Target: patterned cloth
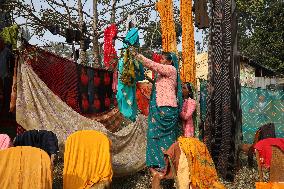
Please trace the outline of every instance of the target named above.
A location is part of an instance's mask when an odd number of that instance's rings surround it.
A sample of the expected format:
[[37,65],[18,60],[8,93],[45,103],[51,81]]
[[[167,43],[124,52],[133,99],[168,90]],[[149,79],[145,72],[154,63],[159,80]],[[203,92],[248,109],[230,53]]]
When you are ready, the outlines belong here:
[[104,64],[107,70],[108,68],[113,69],[116,67],[117,63],[117,56],[114,45],[113,43],[116,36],[117,36],[118,30],[116,26],[116,24],[112,24],[106,28],[104,32]]
[[176,32],[175,27],[174,17],[173,8],[173,4],[172,0],[161,0],[156,3],[156,8],[160,15],[161,24],[162,36],[162,45],[163,51],[168,52],[177,52]]
[[177,70],[174,66],[170,65],[164,65],[153,61],[147,58],[142,55],[138,55],[138,59],[142,61],[144,66],[148,68],[154,72],[157,73],[157,78],[155,82],[155,89],[157,94],[156,99],[158,107],[159,106],[166,106],[177,107],[176,93],[177,85]]
[[200,80],[200,120],[205,121],[206,117],[206,100],[207,96],[208,96],[206,87],[207,83],[208,82],[204,80]]
[[[171,107],[156,107],[150,106],[150,112],[148,120],[149,124],[148,132],[147,137],[146,160],[146,165],[149,167],[154,167],[165,168],[165,164],[164,155],[161,148],[167,149],[176,141],[177,137],[177,131],[176,133],[178,119],[177,112],[177,108]],[[153,108],[156,108],[155,112],[152,112]]]
[[32,67],[35,72],[39,77],[48,87],[51,90],[59,97],[69,106],[76,111],[80,113],[78,83],[79,83],[76,63],[64,58],[58,56],[49,52],[42,50],[33,46],[27,46],[25,53],[25,57],[28,61],[28,62]]
[[19,135],[23,134],[26,130],[21,126],[19,125],[17,125],[16,130],[16,134]]
[[6,134],[0,134],[0,150],[3,150],[8,148],[12,146],[12,143],[10,137]]
[[64,158],[63,181],[63,188],[68,189],[91,188],[95,184],[106,181],[111,183],[113,173],[111,163],[111,141],[103,134],[97,131],[86,130],[84,131],[79,131],[74,133],[68,137],[65,145]]
[[148,82],[139,82],[141,83],[137,83],[137,89],[136,93],[137,103],[139,109],[143,115],[148,116],[149,112],[149,102],[151,94],[152,84]]
[[[118,106],[120,111],[125,117],[131,119],[129,120],[135,121],[137,113],[137,109],[136,90],[136,82],[144,79],[144,75],[142,74],[144,70],[143,69],[139,64],[139,67],[137,71],[133,66],[133,70],[132,76],[134,73],[135,77],[135,81],[130,81],[133,82],[133,85],[126,85],[121,79],[123,72],[127,70],[130,71],[130,69],[125,67],[124,62],[125,60],[123,56],[121,59],[120,57],[118,68],[119,74],[118,78],[119,78],[118,82],[116,98],[118,103]],[[130,52],[127,48],[131,45],[132,46],[139,46],[139,40],[138,29],[136,28],[132,28],[127,34],[125,39],[124,42],[124,48],[127,49],[122,52],[124,54]],[[128,64],[129,66],[130,64],[134,66],[134,62]],[[142,77],[137,77],[139,75]]]
[[251,66],[244,62],[243,61],[240,65],[240,80],[241,86],[250,87],[254,87],[255,85],[255,78],[256,80],[255,73],[255,68]]
[[277,137],[284,137],[284,92],[281,90],[257,89],[242,87],[241,90],[241,97],[242,117],[242,121],[243,139],[244,143],[252,143],[254,135],[258,128],[262,125],[269,123],[273,123],[275,126],[275,132]]
[[46,152],[40,149],[28,146],[19,146],[17,147],[12,147],[5,150],[0,150],[0,182],[1,188],[6,189],[15,189],[19,188],[24,189],[37,188],[52,189],[51,163],[50,158]]
[[[254,135],[260,126],[269,123],[273,123],[275,126],[275,132],[277,137],[284,137],[284,120],[282,119],[284,115],[284,92],[280,90],[258,89],[251,88],[245,87],[241,87],[241,98],[242,118],[242,122],[243,142],[252,144],[254,139]],[[200,114],[202,120],[205,120],[206,114],[206,103],[207,91],[205,87],[206,85],[206,81],[202,81],[204,82],[200,82],[200,107],[201,109]]]
[[80,111],[84,114],[88,114],[101,113],[110,110],[110,108],[113,103],[112,96],[113,96],[112,85],[112,81],[113,81],[112,77],[113,75],[111,71],[106,71],[108,70],[89,68],[90,67],[77,66],[78,72],[79,77],[80,75],[80,94],[79,92]]
[[114,133],[120,130],[121,130],[122,124],[123,120],[124,121],[123,117],[124,118],[122,114],[119,112],[118,107],[115,107],[110,110],[106,112],[100,113],[102,114],[88,115],[83,115],[86,117],[95,121],[97,121],[103,124],[105,128],[109,130],[110,132]]
[[50,90],[47,86],[35,73],[30,66],[24,63],[19,65],[18,69],[17,84],[16,120],[23,127],[28,130],[36,129],[37,130],[46,130],[54,132],[58,138],[60,144],[64,143],[68,136],[78,130],[95,130],[100,131],[107,135],[112,142],[112,164],[115,174],[120,175],[127,175],[140,170],[145,167],[146,140],[147,118],[141,115],[137,116],[136,122],[130,124],[125,127],[116,133],[112,133],[109,131],[100,123],[87,118],[77,113]]
[[237,52],[236,27],[236,9],[235,0],[216,0],[212,2],[212,16],[210,32],[208,67],[208,82],[207,86],[208,90],[207,103],[207,107],[204,136],[206,144],[212,156],[213,161],[216,163],[216,167],[221,176],[228,181],[233,181],[235,174],[234,170],[237,165],[237,151],[241,138],[241,110],[239,105],[240,101],[240,87],[238,78],[239,68],[239,64]]
[[181,78],[183,82],[189,82],[196,86],[196,69],[195,56],[194,35],[194,29],[192,15],[192,1],[190,0],[181,0],[180,3],[181,12],[180,14],[182,26],[182,61],[181,74]]
[[180,115],[183,121],[183,126],[184,136],[187,137],[193,137],[194,135],[194,124],[192,116],[196,108],[196,101],[190,98],[189,99],[185,99],[183,105],[182,111]]
[[[177,91],[176,96],[176,101],[177,107],[163,106],[159,106],[158,101],[156,89],[156,85],[153,85],[150,103],[150,109],[148,119],[147,143],[146,156],[146,165],[149,167],[154,167],[165,168],[165,164],[164,155],[161,148],[167,149],[176,141],[178,133],[179,133],[178,129],[178,125],[179,113],[181,112],[182,104],[182,89],[181,84],[180,75],[178,71],[178,63],[176,55],[172,54],[174,66],[177,70],[176,82],[177,88],[175,91]],[[155,83],[158,78],[156,74]]]
[[186,154],[189,165],[190,177],[191,186],[194,188],[206,189],[210,188],[219,189],[225,189],[225,188],[222,184],[218,182],[218,178],[217,173],[215,169],[214,163],[211,158],[210,154],[205,144],[201,142],[197,139],[196,138],[192,138],[180,137],[178,140],[181,150]]

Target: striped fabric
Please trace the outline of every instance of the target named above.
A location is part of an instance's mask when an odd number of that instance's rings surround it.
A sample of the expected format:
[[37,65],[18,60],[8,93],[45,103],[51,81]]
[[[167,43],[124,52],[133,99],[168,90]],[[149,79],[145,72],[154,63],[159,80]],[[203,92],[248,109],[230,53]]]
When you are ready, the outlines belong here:
[[67,104],[73,109],[78,112],[80,112],[78,97],[79,93],[78,88],[78,76],[76,67],[76,63],[64,58],[58,56],[54,54],[40,49],[33,46],[28,46],[26,49],[26,55],[29,59],[29,62],[35,72],[48,87],[50,89]]
[[239,110],[234,110],[238,108],[238,103],[235,103],[239,98],[236,86],[237,86],[236,79],[233,78],[237,76],[235,70],[238,64],[235,60],[234,51],[236,46],[234,46],[235,39],[233,35],[235,35],[234,30],[234,0],[212,0],[212,15],[211,30],[208,65],[209,69],[208,78],[209,79],[207,87],[208,94],[207,103],[207,109],[205,125],[205,141],[211,154],[217,169],[223,178],[229,180],[233,180],[234,176],[234,170],[236,163],[236,150],[239,125],[238,127],[236,117]]

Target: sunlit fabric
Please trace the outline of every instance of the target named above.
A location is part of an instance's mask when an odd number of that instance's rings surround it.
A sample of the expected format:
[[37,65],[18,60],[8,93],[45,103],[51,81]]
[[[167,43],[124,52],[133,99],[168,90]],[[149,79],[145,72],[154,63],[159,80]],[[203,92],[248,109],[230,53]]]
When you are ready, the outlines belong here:
[[90,188],[95,184],[105,181],[111,182],[113,173],[112,171],[111,158],[111,143],[109,139],[103,134],[97,131],[87,130],[76,132],[68,137],[65,146],[64,159],[63,182],[63,188],[66,189]]
[[16,147],[12,147],[5,150],[0,151],[0,184],[1,188],[10,189],[51,189],[52,187],[51,164],[50,159],[47,153],[41,149],[28,146],[20,146]]

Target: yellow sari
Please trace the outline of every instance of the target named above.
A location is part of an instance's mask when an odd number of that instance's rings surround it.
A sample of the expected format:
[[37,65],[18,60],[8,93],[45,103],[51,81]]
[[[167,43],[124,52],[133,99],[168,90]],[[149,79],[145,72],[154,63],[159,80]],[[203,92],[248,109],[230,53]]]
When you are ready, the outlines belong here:
[[192,138],[180,137],[178,140],[181,149],[185,154],[187,158],[189,166],[190,172],[190,177],[191,185],[193,188],[208,189],[223,189],[225,188],[222,184],[218,182],[218,178],[214,163],[205,144],[201,142],[197,139],[196,138]]
[[4,189],[18,189],[16,188],[23,189],[51,189],[52,187],[51,164],[50,159],[47,153],[41,149],[28,146],[19,146],[15,147],[12,147],[5,150],[0,151],[0,187]]
[[63,189],[78,189],[89,188],[99,183],[104,182],[111,182],[113,173],[112,170],[110,148],[111,150],[111,142],[105,135],[100,132],[93,130],[86,130],[82,131],[78,131],[74,133],[68,137],[65,146],[64,159],[63,182]]

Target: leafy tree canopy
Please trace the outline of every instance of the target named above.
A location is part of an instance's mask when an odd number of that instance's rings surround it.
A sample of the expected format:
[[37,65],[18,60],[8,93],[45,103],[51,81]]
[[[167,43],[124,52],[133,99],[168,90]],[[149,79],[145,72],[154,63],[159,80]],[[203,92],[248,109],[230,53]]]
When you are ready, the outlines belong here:
[[257,0],[253,1],[241,0],[237,0],[238,12],[238,20],[239,24],[238,29],[240,50],[241,54],[246,56],[260,64],[271,69],[283,74],[284,72],[284,4],[282,0]]

